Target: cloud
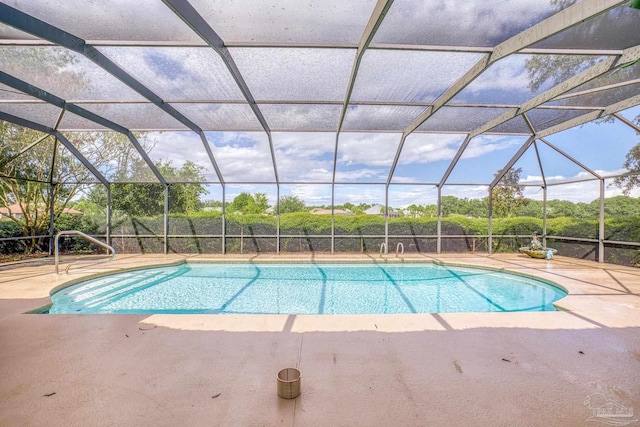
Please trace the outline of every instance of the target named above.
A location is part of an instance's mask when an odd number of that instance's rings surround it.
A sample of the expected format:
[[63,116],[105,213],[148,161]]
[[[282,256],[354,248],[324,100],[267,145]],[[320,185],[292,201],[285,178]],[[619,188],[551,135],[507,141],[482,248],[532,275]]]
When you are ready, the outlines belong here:
[[331,185],[311,185],[307,184],[305,185],[284,186],[282,190],[283,191],[282,195],[295,195],[305,202],[306,205],[331,205]]
[[207,132],[206,136],[212,146],[212,150],[225,181],[234,182],[275,182],[275,175],[267,135],[260,132],[225,132],[219,133]]
[[300,132],[298,133],[273,133],[272,138],[275,150],[280,180],[286,181],[313,181],[330,182],[333,175],[333,155],[335,147],[335,133],[310,133]]
[[[544,1],[536,0],[522,0],[511,2],[492,0],[481,2],[454,2],[443,0],[439,1],[395,2],[374,38],[374,43],[431,44],[435,45],[492,46],[525,29],[555,12],[557,8]],[[451,32],[454,25],[455,31]]]
[[[599,181],[593,179],[593,175],[584,171],[572,176],[565,176],[559,175],[546,177],[548,184],[567,182],[566,184],[549,186],[547,190],[547,196],[548,200],[558,199],[571,201],[575,203],[580,202],[588,203],[599,198]],[[605,196],[606,198],[623,195],[623,193],[621,189],[613,185],[612,179],[606,179]],[[525,190],[525,196],[541,200],[542,198],[542,190],[538,187],[527,187]],[[612,171],[600,170],[593,171],[602,176],[615,176],[624,173],[625,169],[617,169]],[[537,183],[542,185],[542,181],[541,176],[536,176],[532,175],[520,180],[520,183],[525,184]],[[640,187],[631,191],[630,196],[635,197],[640,197]],[[567,181],[581,180],[590,179],[590,181],[572,182]]]
[[458,149],[466,135],[454,134],[421,134],[417,133],[411,135],[406,139],[399,161],[400,164],[425,164],[445,160],[452,160]]
[[432,102],[481,58],[482,54],[454,52],[433,52],[417,51],[368,49],[364,55],[352,93],[352,101],[393,101],[416,102]]
[[360,164],[368,166],[383,166],[387,167],[391,165],[395,156],[401,138],[401,134],[389,133],[341,133],[338,148],[338,163],[341,165],[355,165]]
[[466,148],[460,159],[469,159],[483,156],[489,153],[513,147],[514,145],[521,146],[527,138],[523,137],[506,136],[480,135],[473,139]]
[[459,102],[467,102],[471,103],[476,102],[492,102],[506,104],[519,104],[524,102],[533,96],[529,86],[530,79],[525,66],[526,62],[532,55],[511,55],[493,64],[454,98],[454,103]]
[[160,160],[170,160],[173,166],[182,167],[186,161],[190,161],[211,169],[211,163],[204,147],[202,141],[198,135],[192,132],[149,132],[146,136],[146,140],[156,144],[148,152],[149,156],[155,161]]
[[[165,100],[243,100],[244,98],[233,78],[221,58],[210,47],[179,47],[100,47],[99,50],[119,65],[125,68],[136,78]],[[177,63],[181,67],[176,71]]]

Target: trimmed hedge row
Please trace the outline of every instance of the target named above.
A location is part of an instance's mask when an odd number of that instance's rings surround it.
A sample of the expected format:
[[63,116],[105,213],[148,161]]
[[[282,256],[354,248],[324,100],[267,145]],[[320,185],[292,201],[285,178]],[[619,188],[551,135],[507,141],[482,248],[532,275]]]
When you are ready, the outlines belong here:
[[[219,212],[201,212],[189,215],[169,215],[168,234],[176,236],[169,239],[168,246],[170,251],[178,253],[219,253],[222,249],[221,237],[194,237],[210,235],[222,235],[222,218]],[[287,252],[315,251],[328,252],[331,248],[331,216],[306,213],[288,213],[280,216],[280,251]],[[275,216],[259,215],[228,215],[226,219],[226,251],[230,253],[275,252],[277,243],[275,237],[259,237],[278,233]],[[163,216],[115,219],[112,226],[112,240],[118,252],[139,252],[150,253],[163,252]],[[384,238],[367,236],[385,236],[385,219],[381,216],[335,216],[335,251],[377,253]],[[442,251],[449,252],[487,251],[487,239],[481,236],[488,234],[488,219],[451,215],[442,219]],[[389,218],[388,228],[389,238],[390,251],[394,251],[397,244],[402,243],[406,252],[436,252],[436,239],[428,236],[437,235],[437,218]],[[532,231],[542,232],[542,219],[529,217],[499,218],[493,220],[493,250],[497,252],[512,252],[529,242]],[[598,239],[598,220],[581,220],[570,218],[555,218],[547,220],[547,235]],[[640,218],[619,217],[605,219],[605,240],[640,242]],[[551,240],[547,243],[564,255],[588,259],[597,259],[598,244],[594,243]],[[612,262],[630,265],[640,264],[640,250],[631,247],[608,245],[604,256]],[[105,228],[97,225],[86,224],[79,218],[61,218],[56,224],[59,229],[76,228],[88,233],[95,233]],[[20,236],[20,229],[11,221],[0,221],[0,237]],[[19,242],[0,242],[0,251],[7,253],[22,250]],[[90,246],[81,241],[66,244],[65,249],[72,251],[90,250]],[[501,237],[519,234],[526,237]],[[127,235],[139,237],[123,237]]]

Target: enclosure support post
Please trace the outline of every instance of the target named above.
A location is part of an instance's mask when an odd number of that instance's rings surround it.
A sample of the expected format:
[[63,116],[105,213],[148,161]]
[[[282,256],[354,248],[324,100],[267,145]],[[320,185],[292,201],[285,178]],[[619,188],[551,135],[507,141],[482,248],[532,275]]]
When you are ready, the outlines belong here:
[[436,252],[440,255],[442,247],[441,236],[441,222],[442,218],[441,197],[441,186],[438,186],[437,189],[437,231]]
[[388,254],[389,242],[389,235],[388,231],[389,221],[389,203],[388,197],[389,189],[389,185],[386,185],[385,192],[385,234],[384,238],[385,248],[385,254]]
[[605,180],[601,178],[600,183],[599,211],[599,226],[598,249],[598,263],[604,263],[605,259],[604,249],[605,250],[604,244],[605,234],[605,214],[604,210],[605,204]]
[[543,219],[542,228],[543,226],[542,233],[543,238],[542,241],[543,247],[547,247],[547,192],[547,188],[545,185],[543,188]]
[[335,245],[335,220],[334,222],[335,209],[334,204],[335,206],[335,183],[332,183],[331,202],[331,255],[334,255]]
[[493,251],[493,232],[492,228],[493,222],[492,223],[493,217],[493,206],[492,187],[489,187],[488,202],[488,233],[487,250],[490,255]]
[[111,189],[111,184],[109,184],[105,186],[106,188],[106,203],[107,201],[106,210],[106,241],[107,245],[111,246]]
[[55,185],[52,181],[50,184],[49,207],[48,205],[49,213],[49,217],[50,221],[49,228],[50,241],[49,248],[49,255],[53,255],[53,247],[55,230],[54,209],[54,203]]
[[277,191],[276,212],[276,253],[279,254],[280,252],[280,187],[278,183],[277,187]]
[[[55,210],[55,189],[54,176],[56,169],[56,163],[58,148],[59,143],[57,137],[54,141],[54,147],[52,156],[51,161],[51,165],[48,180],[50,187],[49,199],[49,203],[47,207],[49,216],[49,234],[50,238],[49,245],[49,255],[53,255],[53,251],[55,228],[54,212]],[[62,118],[64,111],[63,109],[58,119],[58,125]]]
[[168,253],[168,221],[169,199],[169,184],[164,184],[164,215],[163,219],[164,231],[163,239],[164,237],[164,244],[163,251],[165,255]]
[[223,182],[222,187],[222,211],[221,232],[222,236],[221,241],[221,252],[224,256],[226,252],[226,186]]

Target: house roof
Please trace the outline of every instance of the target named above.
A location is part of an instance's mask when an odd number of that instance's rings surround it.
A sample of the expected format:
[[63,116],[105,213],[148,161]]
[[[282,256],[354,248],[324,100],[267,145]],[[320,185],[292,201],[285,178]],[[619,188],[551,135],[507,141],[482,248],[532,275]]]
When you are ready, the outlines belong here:
[[[17,203],[6,207],[0,207],[0,214],[7,216],[12,215],[23,214],[22,206]],[[82,215],[83,212],[76,210],[72,208],[64,208],[62,213],[74,215]]]

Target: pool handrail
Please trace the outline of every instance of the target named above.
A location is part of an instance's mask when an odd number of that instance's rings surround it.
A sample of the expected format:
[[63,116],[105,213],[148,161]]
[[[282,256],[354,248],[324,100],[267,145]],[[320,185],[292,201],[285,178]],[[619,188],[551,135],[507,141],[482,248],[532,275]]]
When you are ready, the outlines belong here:
[[383,255],[383,249],[384,251],[385,256],[388,252],[387,253],[387,248],[386,243],[382,243],[380,246],[380,252],[379,256],[382,257]]
[[[108,261],[114,261],[116,254],[115,249],[111,246],[84,233],[80,231],[76,230],[65,230],[67,231],[62,231],[56,234],[54,242],[55,273],[59,275],[59,237],[69,235],[77,235],[83,237],[88,240],[97,245],[103,247],[112,253],[111,259]],[[66,271],[68,272],[68,267]]]
[[399,253],[399,251],[400,247],[402,249],[402,253],[401,251],[400,255],[404,255],[404,246],[402,242],[399,242],[396,247],[396,257],[398,257]]

